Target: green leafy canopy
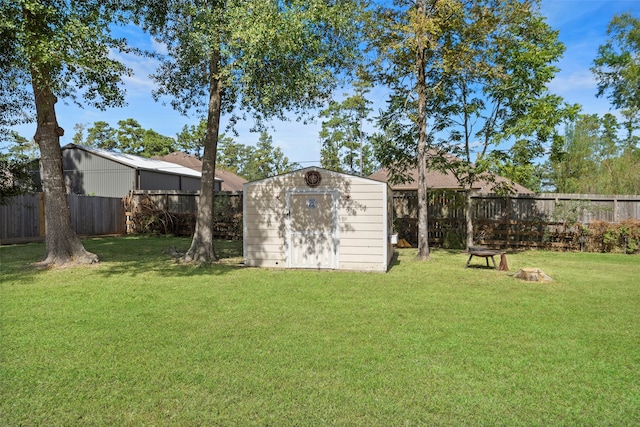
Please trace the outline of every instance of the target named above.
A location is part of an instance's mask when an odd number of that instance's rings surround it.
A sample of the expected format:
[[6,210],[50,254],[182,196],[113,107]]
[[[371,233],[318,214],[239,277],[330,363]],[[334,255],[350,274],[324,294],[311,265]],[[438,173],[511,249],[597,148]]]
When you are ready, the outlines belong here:
[[17,0],[2,2],[0,6],[0,29],[2,33],[3,55],[3,68],[11,68],[12,72],[0,78],[5,86],[17,88],[27,88],[32,77],[48,84],[50,90],[60,99],[65,98],[77,103],[104,109],[108,106],[118,106],[124,104],[124,92],[121,86],[121,77],[131,74],[131,70],[112,56],[112,51],[129,53],[140,52],[128,46],[126,39],[112,36],[112,26],[123,24],[130,18],[130,5],[125,1],[92,1],[72,2],[61,0],[37,1]]
[[195,111],[199,116],[206,116],[212,79],[218,80],[223,87],[222,112],[231,115],[231,123],[250,111],[257,125],[269,116],[288,121],[288,112],[293,112],[301,118],[309,108],[318,107],[328,98],[338,82],[337,75],[356,61],[359,28],[354,18],[362,3],[356,1],[270,1],[251,2],[232,0],[224,2],[212,2],[205,6],[193,1],[173,1],[165,8],[158,8],[152,3],[146,9],[144,25],[156,38],[168,47],[160,69],[152,77],[161,85],[154,95],[159,99],[165,96],[171,96],[171,105],[184,114]]

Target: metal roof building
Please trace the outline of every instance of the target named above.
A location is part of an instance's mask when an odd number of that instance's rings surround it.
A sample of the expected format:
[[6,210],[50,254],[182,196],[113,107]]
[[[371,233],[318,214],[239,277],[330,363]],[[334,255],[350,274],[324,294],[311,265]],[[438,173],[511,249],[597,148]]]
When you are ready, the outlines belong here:
[[[132,190],[162,190],[199,191],[201,173],[192,169],[172,163],[133,155],[113,152],[96,148],[69,144],[62,147],[62,154],[64,177],[68,192],[72,194],[80,194],[110,197],[123,197]],[[219,190],[221,180],[216,179],[215,190]]]

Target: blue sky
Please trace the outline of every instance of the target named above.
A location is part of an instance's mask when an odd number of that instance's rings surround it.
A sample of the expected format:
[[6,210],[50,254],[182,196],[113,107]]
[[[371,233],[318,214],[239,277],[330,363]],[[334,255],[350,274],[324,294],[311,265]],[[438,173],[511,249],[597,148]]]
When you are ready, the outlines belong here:
[[[566,46],[566,51],[562,60],[557,64],[560,70],[550,87],[551,91],[563,97],[567,102],[582,104],[584,113],[603,114],[611,110],[607,98],[596,98],[596,84],[589,69],[597,53],[598,46],[605,42],[607,25],[614,15],[627,12],[637,15],[640,8],[640,0],[542,0],[542,11],[550,25],[560,31],[559,38]],[[134,118],[145,128],[150,128],[162,134],[175,137],[185,124],[197,124],[198,117],[185,117],[176,112],[169,106],[153,100],[150,94],[155,85],[147,77],[156,67],[152,59],[127,56],[124,60],[134,71],[134,76],[125,79],[128,107],[102,111],[90,108],[79,108],[74,105],[57,104],[57,118],[66,133],[61,140],[61,146],[71,142],[76,122],[90,125],[96,121],[103,120],[116,127],[119,120]],[[320,120],[307,125],[297,122],[273,122],[274,130],[270,131],[275,145],[279,146],[291,160],[305,166],[320,164],[320,144],[318,136],[320,129]],[[237,125],[238,136],[234,140],[245,145],[254,145],[260,136],[248,131],[252,122]],[[385,90],[374,90],[368,95],[375,108],[384,104]],[[132,37],[137,37],[136,43],[150,48],[154,44],[148,35],[141,34],[130,28]],[[25,125],[14,129],[29,139],[35,132],[35,125]],[[336,95],[343,94],[341,89]]]

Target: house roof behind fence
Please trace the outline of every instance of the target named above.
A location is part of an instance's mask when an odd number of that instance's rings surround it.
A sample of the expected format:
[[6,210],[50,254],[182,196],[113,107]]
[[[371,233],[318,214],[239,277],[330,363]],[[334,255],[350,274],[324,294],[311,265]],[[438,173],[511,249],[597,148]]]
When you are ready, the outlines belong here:
[[[513,193],[520,194],[531,194],[535,192],[513,181],[501,176],[496,175],[491,179],[479,179],[473,183],[471,190],[481,194],[495,193],[496,187],[509,187]],[[453,173],[449,170],[444,171],[433,169],[428,169],[426,178],[428,189],[453,190],[462,190],[463,188]],[[416,167],[408,171],[409,180],[404,183],[394,184],[390,185],[393,190],[407,190],[409,191],[418,189],[418,169]],[[436,160],[442,165],[449,163],[461,162],[462,160],[452,154],[434,149],[429,149],[426,157]],[[389,170],[383,168],[370,176],[370,178],[386,182],[390,180],[392,175]]]
[[[181,165],[195,170],[201,172],[202,170],[202,161],[196,157],[183,152],[174,152],[164,156],[154,156],[153,158]],[[221,169],[217,167],[215,173],[216,179],[222,181],[221,188],[224,191],[242,191],[242,186],[247,180],[231,172]]]
[[[427,183],[429,189],[440,189],[461,190],[462,188],[453,173],[449,171],[443,172],[432,170],[427,170]],[[516,194],[530,194],[534,192],[521,185],[501,176],[495,176],[495,182],[491,182],[487,180],[478,180],[473,185],[472,190],[482,194],[493,193],[496,184],[508,184]],[[405,183],[395,184],[390,184],[393,190],[418,190],[418,170],[416,168],[409,171],[410,181]],[[369,176],[371,178],[379,181],[388,182],[392,174],[384,168]]]

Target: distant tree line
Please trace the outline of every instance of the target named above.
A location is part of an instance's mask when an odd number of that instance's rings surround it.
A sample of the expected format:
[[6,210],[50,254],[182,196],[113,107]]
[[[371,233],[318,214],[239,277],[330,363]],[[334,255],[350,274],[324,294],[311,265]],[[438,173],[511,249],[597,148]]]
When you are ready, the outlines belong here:
[[75,132],[72,138],[74,144],[82,145],[146,157],[150,157],[168,154],[176,150],[177,144],[174,138],[160,134],[152,129],[145,129],[133,118],[118,121],[118,127],[114,128],[108,123],[104,121],[96,121],[90,126],[83,124],[76,124],[74,128]]
[[222,135],[219,140],[217,165],[221,168],[235,173],[250,181],[269,177],[293,171],[301,167],[298,163],[292,162],[286,157],[280,147],[275,147],[271,136],[266,132],[262,132],[256,145],[254,146],[237,143],[230,137]]
[[602,116],[582,114],[566,126],[565,137],[552,146],[549,159],[545,165],[549,187],[558,192],[565,193],[604,194],[640,194],[640,151],[637,145],[637,137],[632,135],[620,136],[621,125],[613,114],[608,113]]

